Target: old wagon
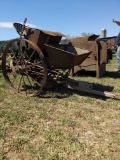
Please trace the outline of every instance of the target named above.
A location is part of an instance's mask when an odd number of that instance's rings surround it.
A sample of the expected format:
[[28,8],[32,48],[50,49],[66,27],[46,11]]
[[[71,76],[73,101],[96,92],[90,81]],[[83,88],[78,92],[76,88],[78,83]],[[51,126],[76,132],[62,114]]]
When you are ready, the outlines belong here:
[[70,43],[66,44],[60,44],[62,37],[66,37],[62,33],[36,29],[34,28],[26,27],[26,18],[23,24],[15,23],[13,24],[20,37],[9,41],[5,48],[3,52],[2,59],[2,69],[3,75],[6,81],[9,85],[14,91],[16,93],[30,95],[38,95],[42,89],[52,82],[57,82],[59,81],[64,82],[71,88],[104,96],[115,97],[113,94],[97,91],[92,89],[92,84],[76,81],[69,78],[70,69],[75,66],[79,65],[90,55],[91,51],[82,49],[74,46]]
[[[61,38],[66,36],[58,32],[54,32],[42,30],[31,28],[25,26],[26,20],[25,20],[23,25],[18,23],[13,24],[20,37],[12,40],[7,44],[2,57],[2,69],[4,77],[7,82],[13,90],[17,93],[21,93],[25,92],[27,95],[32,94],[37,94],[46,86],[47,82],[52,80],[54,81],[58,81],[66,77],[68,77],[70,69],[74,66],[80,64],[91,52],[87,50],[83,50],[79,48],[72,46],[68,44],[66,45],[60,44]],[[8,55],[8,50],[10,50],[10,52]],[[5,64],[9,64],[9,68],[8,69],[8,65]],[[14,47],[11,46],[16,46]]]

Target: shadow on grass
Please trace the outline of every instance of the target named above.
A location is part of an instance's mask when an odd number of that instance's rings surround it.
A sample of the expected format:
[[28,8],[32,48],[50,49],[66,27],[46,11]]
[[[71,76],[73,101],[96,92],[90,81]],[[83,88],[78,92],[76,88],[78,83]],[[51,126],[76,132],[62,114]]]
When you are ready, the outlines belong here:
[[[40,98],[56,98],[60,99],[69,97],[75,94],[82,96],[86,96],[88,97],[100,99],[104,100],[108,99],[108,97],[100,96],[101,95],[96,95],[94,94],[81,91],[79,91],[71,89],[65,87],[65,85],[61,84],[57,84],[56,87],[54,87],[49,89],[45,89],[37,96]],[[114,87],[109,86],[105,86],[98,84],[93,84],[93,89],[95,89],[99,91],[103,91],[112,92]]]
[[[74,74],[74,76],[78,76],[83,77],[83,76],[90,77],[96,77],[96,71],[91,70],[93,71],[89,70],[90,71],[86,70],[82,70],[78,71],[78,72]],[[102,78],[110,77],[108,78],[115,78],[113,79],[117,78],[120,78],[120,73],[116,72],[117,71],[106,71],[104,75],[103,74]]]
[[[78,91],[67,88],[66,88],[65,84],[57,84],[53,87],[48,89],[43,88],[45,89],[36,97],[43,98],[56,98],[60,99],[69,97],[75,94],[82,96],[90,97],[94,98],[101,99],[105,100],[109,98],[107,97],[105,97],[97,95],[91,93],[87,93],[82,91]],[[93,89],[100,91],[104,91],[102,92],[106,91],[111,93],[113,91],[114,87],[101,85],[96,83],[94,84],[93,82]],[[102,77],[104,78],[109,77],[116,78],[120,78],[120,73],[114,72],[106,72],[106,74]],[[87,76],[94,76],[95,78],[95,71],[85,71],[88,73]],[[82,76],[81,73],[80,76]]]
[[66,88],[65,85],[61,84],[56,84],[56,85],[50,88],[44,88],[42,92],[39,92],[41,93],[37,96],[40,98],[59,98],[59,99],[68,97],[72,95],[73,94],[72,90]]
[[120,78],[120,71],[119,73],[115,71],[106,71],[106,72],[103,76],[103,78],[107,78],[106,77],[117,79],[115,78]]

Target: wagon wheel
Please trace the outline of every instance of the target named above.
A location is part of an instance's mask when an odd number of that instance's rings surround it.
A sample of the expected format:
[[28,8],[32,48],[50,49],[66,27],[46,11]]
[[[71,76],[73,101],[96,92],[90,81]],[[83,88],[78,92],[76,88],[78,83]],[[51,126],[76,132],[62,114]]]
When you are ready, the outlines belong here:
[[34,95],[38,95],[40,92],[44,87],[46,83],[47,77],[47,69],[46,62],[44,56],[41,51],[39,47],[32,42],[28,40],[24,39],[17,38],[10,41],[8,43],[5,48],[3,52],[2,59],[2,69],[3,75],[5,79],[9,85],[14,91],[16,93],[21,94],[25,94],[28,96]]

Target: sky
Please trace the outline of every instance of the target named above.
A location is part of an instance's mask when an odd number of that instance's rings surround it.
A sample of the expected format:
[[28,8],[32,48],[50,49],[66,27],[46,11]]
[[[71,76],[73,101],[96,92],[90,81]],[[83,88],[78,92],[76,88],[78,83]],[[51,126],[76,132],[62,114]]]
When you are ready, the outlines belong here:
[[0,40],[8,40],[13,39],[19,37],[19,36],[14,28],[12,24],[15,22],[23,23],[24,19],[27,18],[27,25],[34,28],[51,31],[60,32],[66,35],[71,37],[80,36],[84,33],[91,33],[95,34],[100,35],[103,28],[107,30],[107,37],[116,36],[117,36],[120,31],[120,26],[112,22],[112,18],[120,21],[120,0],[0,0]]

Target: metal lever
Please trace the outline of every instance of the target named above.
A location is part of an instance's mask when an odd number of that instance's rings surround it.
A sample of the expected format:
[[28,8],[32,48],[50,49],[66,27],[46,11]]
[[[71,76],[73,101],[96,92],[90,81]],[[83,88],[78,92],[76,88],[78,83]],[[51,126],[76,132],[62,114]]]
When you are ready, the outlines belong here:
[[20,40],[22,37],[22,35],[25,29],[26,21],[27,23],[27,19],[26,17],[23,23],[22,30],[21,29]]

